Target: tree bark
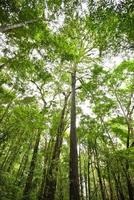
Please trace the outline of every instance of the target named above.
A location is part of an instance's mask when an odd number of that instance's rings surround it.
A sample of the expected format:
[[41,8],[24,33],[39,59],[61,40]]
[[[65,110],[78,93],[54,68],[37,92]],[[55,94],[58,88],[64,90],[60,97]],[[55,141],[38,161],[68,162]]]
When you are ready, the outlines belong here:
[[40,136],[41,134],[42,133],[38,132],[35,143],[33,153],[31,162],[28,175],[27,177],[26,182],[23,193],[23,200],[28,200],[31,198],[29,197],[32,186],[32,184],[33,176],[36,164],[38,149],[40,140]]
[[78,200],[80,199],[79,192],[79,185],[78,168],[78,162],[77,145],[76,127],[76,111],[75,96],[76,78],[76,72],[74,69],[74,71],[71,75],[72,86],[72,90],[71,107],[71,119],[70,136],[70,174],[69,178],[70,184],[70,200]]

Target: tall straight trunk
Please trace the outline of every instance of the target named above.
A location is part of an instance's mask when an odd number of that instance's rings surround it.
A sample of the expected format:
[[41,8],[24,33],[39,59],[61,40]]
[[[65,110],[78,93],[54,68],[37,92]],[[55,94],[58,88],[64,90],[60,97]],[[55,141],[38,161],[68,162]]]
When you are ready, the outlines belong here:
[[120,180],[120,175],[118,170],[118,174],[116,176],[114,169],[110,168],[112,169],[112,173],[115,183],[116,190],[117,196],[118,199],[121,200],[125,200],[125,196],[124,195],[122,186]]
[[88,181],[88,173],[87,175],[88,172],[86,162],[86,160],[84,160],[84,178],[85,188],[86,200],[89,200],[88,189],[89,188]]
[[70,136],[70,174],[69,178],[70,184],[70,200],[78,200],[80,199],[79,192],[79,185],[78,168],[78,162],[77,145],[76,127],[76,111],[75,96],[76,78],[76,71],[74,70],[75,71],[71,74],[71,78],[72,84],[71,83],[72,89],[71,107],[71,119]]
[[91,158],[91,168],[93,179],[94,191],[92,196],[94,197],[95,196],[94,200],[95,198],[97,200],[98,198],[98,187],[96,181],[95,171],[95,167],[94,164],[93,166],[94,162]]
[[101,194],[103,200],[106,200],[106,196],[105,191],[103,185],[101,174],[101,173],[98,163],[97,166],[97,170],[99,181],[100,186]]
[[0,26],[0,32],[6,32],[19,28],[23,27],[29,24],[31,24],[38,21],[37,19],[32,19],[34,20],[29,20],[21,23],[10,25],[3,26],[5,25]]
[[43,171],[41,184],[38,195],[38,200],[42,200],[43,198],[43,192],[46,184],[46,180],[48,167],[50,163],[50,160],[52,156],[51,157],[52,152],[51,152],[53,148],[54,138],[52,137],[49,141],[47,145],[47,141],[46,141],[44,153],[44,166]]
[[28,162],[28,158],[29,156],[27,154],[23,165],[19,175],[18,178],[19,176],[18,186],[21,185],[21,181],[24,173],[26,169]]
[[7,155],[3,162],[2,167],[5,170],[9,172],[12,167],[12,166],[18,155],[21,148],[22,143],[22,139],[21,141],[23,135],[26,133],[24,131],[21,135],[21,131],[20,134],[18,130],[18,135],[19,136],[16,141],[15,139],[16,139],[15,137],[14,142],[11,142],[11,144]]
[[101,173],[99,161],[98,154],[97,150],[95,149],[96,165],[97,164],[96,168],[98,175],[100,187],[102,199],[105,200],[106,200],[106,196],[103,184]]
[[[80,182],[80,196],[81,200],[85,199],[84,198],[83,187],[83,181],[82,168],[81,157],[80,144],[79,146],[79,168]],[[84,170],[85,170],[85,169],[84,168]],[[84,173],[85,173],[85,172],[84,171]]]
[[20,130],[18,129],[15,130],[19,132],[18,133],[17,137],[15,136],[14,135],[14,140],[11,141],[9,146],[8,151],[5,158],[4,159],[1,166],[1,170],[3,168],[6,172],[6,170],[9,171],[10,171],[11,167],[11,166],[14,162],[16,159],[21,148],[23,139],[23,134],[24,136],[25,132],[24,130],[22,134],[21,129]]
[[87,168],[88,174],[88,200],[92,199],[91,198],[91,190],[90,177],[90,148],[88,143],[88,170]]
[[106,183],[106,181],[104,177],[102,177],[102,179],[103,187],[106,198],[107,200],[109,198],[108,189]]
[[28,156],[31,148],[31,144],[29,144],[26,151],[25,152],[21,160],[19,168],[16,175],[16,178],[15,182],[18,182],[18,185],[22,182],[20,181],[22,177],[28,161]]
[[41,132],[38,130],[38,131],[34,147],[32,158],[30,165],[29,172],[27,177],[26,182],[23,193],[23,200],[28,200],[30,199],[29,195],[30,197],[30,193],[32,186],[32,182],[35,168],[36,164],[38,150],[40,139]]
[[131,182],[131,180],[129,175],[128,173],[127,180],[128,193],[129,195],[129,200],[134,200],[134,193],[133,186]]
[[[131,180],[129,173],[129,161],[127,157],[126,160],[126,175],[127,185],[129,197],[129,200],[134,200],[134,190]],[[126,143],[127,150],[129,148],[130,144],[130,134],[133,134],[133,132],[129,121],[128,125],[128,129],[127,144]],[[131,117],[129,120],[131,121]]]
[[110,200],[114,200],[113,193],[112,183],[111,180],[111,176],[109,166],[110,168],[109,164],[110,165],[108,161],[107,163],[107,167],[106,165],[107,169],[108,178],[109,190],[110,196]]
[[57,131],[56,141],[55,144],[54,149],[52,155],[52,159],[48,171],[46,179],[46,183],[45,184],[43,198],[41,199],[48,200],[54,200],[56,190],[56,186],[57,182],[56,183],[57,178],[58,164],[60,156],[61,149],[63,140],[63,134],[65,127],[65,113],[69,96],[70,96],[70,92],[69,94],[65,95],[65,99],[63,109],[61,113],[61,116],[59,124]]

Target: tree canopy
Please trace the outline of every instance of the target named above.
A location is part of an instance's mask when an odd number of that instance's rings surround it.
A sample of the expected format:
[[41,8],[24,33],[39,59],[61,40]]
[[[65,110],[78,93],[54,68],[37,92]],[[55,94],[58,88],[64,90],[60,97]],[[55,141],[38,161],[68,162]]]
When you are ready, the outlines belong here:
[[134,61],[133,57],[134,41],[134,5],[132,0],[124,0],[120,1],[112,0],[79,0],[75,1],[69,0],[65,1],[59,0],[1,0],[0,6],[0,119],[0,200],[134,200],[134,78]]

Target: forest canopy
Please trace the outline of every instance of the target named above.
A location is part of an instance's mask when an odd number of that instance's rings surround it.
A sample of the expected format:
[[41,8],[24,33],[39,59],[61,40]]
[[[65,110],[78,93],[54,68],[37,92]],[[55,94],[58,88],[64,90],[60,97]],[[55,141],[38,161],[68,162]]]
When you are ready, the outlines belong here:
[[134,0],[36,0],[0,0],[0,7],[0,200],[134,200],[134,77]]

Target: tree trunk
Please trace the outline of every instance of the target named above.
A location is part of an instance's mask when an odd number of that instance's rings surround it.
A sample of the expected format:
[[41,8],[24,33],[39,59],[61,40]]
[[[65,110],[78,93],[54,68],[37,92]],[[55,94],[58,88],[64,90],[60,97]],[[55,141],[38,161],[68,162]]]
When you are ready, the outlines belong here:
[[95,166],[93,165],[94,163],[92,159],[91,160],[91,168],[93,179],[94,191],[92,197],[96,196],[94,197],[96,198],[93,198],[97,200],[98,198],[98,186],[96,182],[98,181],[96,181],[95,170]]
[[109,190],[110,196],[110,200],[114,200],[113,193],[112,184],[111,180],[111,176],[109,166],[110,165],[108,161],[107,163],[107,170],[108,178]]
[[[134,197],[133,194],[134,196],[133,192],[134,194],[133,190],[133,186],[131,182],[131,180],[129,174],[129,161],[127,157],[126,159],[126,173],[127,185],[129,197],[129,200],[134,200]],[[130,146],[130,136],[131,132],[133,132],[129,121],[128,125],[128,129],[127,144],[126,143],[127,150]],[[131,116],[129,120],[131,121]]]
[[4,26],[5,25],[1,26],[0,27],[0,32],[6,32],[19,28],[23,27],[29,24],[31,24],[38,21],[37,19],[32,19],[34,20],[29,20],[25,22],[20,23],[12,25],[8,25]]
[[89,143],[88,146],[88,170],[87,168],[88,172],[88,200],[92,199],[91,198],[91,190],[90,177],[90,152]]
[[88,178],[89,174],[88,176],[88,171],[86,163],[86,160],[84,160],[84,178],[85,188],[86,200],[89,200],[89,196],[88,193],[89,195],[88,190],[89,187],[88,180],[89,182]]
[[48,161],[51,156],[50,157],[51,152],[50,152],[53,146],[53,139],[52,137],[49,141],[48,143],[46,139],[44,153],[44,164],[42,178],[41,184],[38,194],[38,200],[42,200],[43,198],[43,191],[45,186],[46,178],[47,170],[48,166],[47,168],[48,164],[49,166]]
[[[79,168],[80,182],[80,196],[81,200],[85,199],[84,198],[83,187],[83,179],[82,168],[81,157],[80,144],[79,145]],[[84,168],[84,170],[85,170],[85,169]]]
[[57,131],[57,135],[55,144],[53,152],[52,157],[51,163],[47,174],[46,181],[44,189],[43,199],[46,200],[54,200],[56,188],[56,179],[58,168],[58,163],[60,156],[61,149],[63,140],[63,134],[65,126],[65,113],[67,105],[67,102],[70,95],[70,93],[67,95],[65,95],[65,99],[63,109],[61,113],[61,117],[59,125]]
[[78,162],[77,145],[76,127],[76,110],[75,99],[75,95],[76,77],[76,71],[74,71],[71,75],[72,86],[72,90],[71,107],[71,119],[70,136],[70,177],[69,175],[70,183],[70,200],[78,200],[80,199],[79,194],[79,185],[78,168]]
[[11,142],[10,146],[9,146],[6,154],[3,161],[2,160],[1,158],[1,164],[0,169],[5,169],[5,165],[11,153],[12,149],[13,142]]
[[15,182],[18,182],[18,186],[21,182],[21,179],[23,175],[25,169],[28,162],[28,157],[30,152],[31,146],[31,145],[30,143],[22,158],[20,164],[19,168],[16,175],[16,179]]
[[125,200],[124,194],[123,193],[122,186],[121,186],[119,178],[117,180],[117,178],[114,171],[112,171],[115,183],[116,187],[117,195],[118,199],[123,200]]
[[19,137],[16,141],[14,137],[14,142],[11,142],[11,144],[9,148],[9,150],[6,157],[3,162],[2,167],[3,169],[4,167],[4,170],[9,172],[11,168],[19,153],[21,147],[22,141],[21,142],[22,136],[23,136],[25,132],[23,132],[20,136],[19,129],[18,132]]
[[99,164],[99,160],[97,150],[95,149],[96,163],[97,164],[96,168],[98,175],[100,187],[102,199],[105,200],[106,200],[106,196],[105,191],[103,185],[101,174],[100,165]]
[[42,133],[38,132],[35,143],[33,153],[31,162],[28,175],[26,181],[26,182],[23,193],[23,200],[27,200],[31,199],[29,197],[32,185],[33,176],[35,168],[37,157],[38,149],[40,140],[40,136],[41,134]]
[[129,176],[128,174],[127,179],[127,184],[129,197],[129,200],[134,200],[134,192],[133,188],[130,177]]

